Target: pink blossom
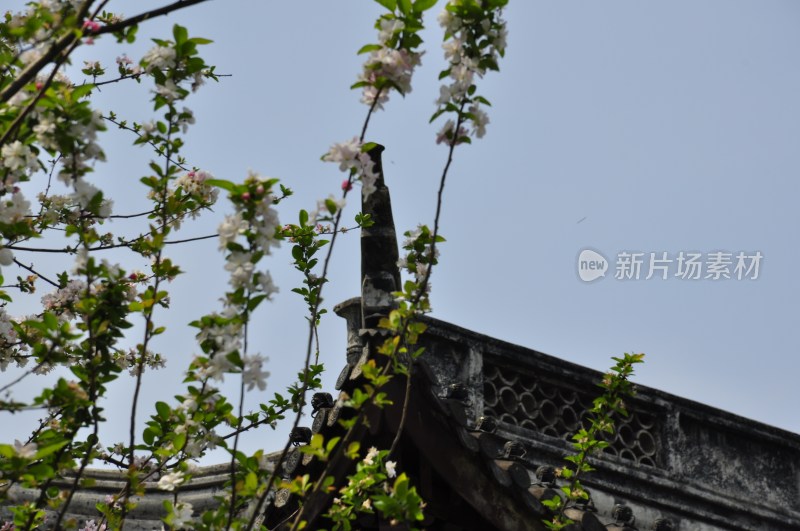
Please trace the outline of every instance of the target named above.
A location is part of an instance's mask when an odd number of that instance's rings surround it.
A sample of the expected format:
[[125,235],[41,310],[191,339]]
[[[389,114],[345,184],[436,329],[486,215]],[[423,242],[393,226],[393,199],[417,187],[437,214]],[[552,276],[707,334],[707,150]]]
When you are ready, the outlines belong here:
[[83,28],[90,31],[94,32],[99,31],[101,27],[100,23],[97,22],[92,20],[85,20],[83,24]]

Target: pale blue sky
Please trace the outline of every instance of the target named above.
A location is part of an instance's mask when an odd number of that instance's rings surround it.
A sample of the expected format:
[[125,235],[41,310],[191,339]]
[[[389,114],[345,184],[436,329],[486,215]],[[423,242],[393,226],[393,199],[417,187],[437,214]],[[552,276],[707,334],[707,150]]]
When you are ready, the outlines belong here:
[[[515,0],[507,10],[510,43],[499,73],[489,73],[478,90],[493,102],[486,138],[457,149],[446,188],[441,264],[432,277],[434,317],[597,369],[608,367],[610,357],[628,350],[647,353],[635,381],[799,433],[798,348],[795,341],[800,255],[797,242],[800,151],[799,3],[786,1],[554,2]],[[142,35],[165,35],[174,21],[190,27],[190,34],[215,39],[203,56],[230,77],[206,87],[186,103],[198,117],[185,153],[190,163],[227,179],[243,179],[248,168],[279,178],[298,193],[280,206],[282,220],[295,221],[297,208],[313,209],[316,199],[338,192],[342,176],[335,166],[318,161],[330,144],[358,135],[367,109],[350,89],[362,64],[355,50],[374,40],[378,4],[350,0],[281,2],[228,0],[208,2],[142,28]],[[440,124],[427,125],[438,94],[437,74],[443,65],[436,7],[429,18],[424,62],[415,75],[413,92],[404,99],[396,95],[372,120],[367,139],[385,144],[384,165],[400,232],[433,220],[436,188],[447,151],[433,142]],[[760,251],[764,257],[757,281],[614,280],[612,275],[587,285],[576,274],[576,255],[588,246],[613,259],[618,251]],[[146,397],[168,397],[195,348],[190,330],[183,326],[220,296],[226,279],[213,241],[174,250],[189,273],[173,284],[172,338],[157,345],[172,358],[169,370],[152,376]],[[269,265],[282,293],[261,313],[251,344],[270,358],[270,391],[284,387],[301,367],[306,338],[302,299],[289,291],[300,279],[288,266],[290,248],[284,245]],[[139,189],[148,153],[123,147],[130,138],[114,131],[106,136],[121,149],[107,149],[112,161],[98,169],[97,180],[127,194]],[[359,293],[358,237],[355,232],[338,241],[325,301],[330,306]],[[96,105],[134,121],[150,120],[149,106],[130,103],[147,96],[148,86],[106,87]],[[325,388],[330,391],[344,360],[344,322],[330,314],[322,322],[322,360],[330,369]],[[108,429],[124,429],[127,389],[120,385],[111,404],[121,412]],[[185,236],[214,232],[222,212],[205,215],[205,226],[183,231]],[[129,15],[159,2],[111,2]],[[263,436],[247,445],[278,448],[284,441]],[[88,58],[105,49],[102,42],[81,52]],[[144,39],[130,57],[139,57],[149,46]],[[354,203],[348,207],[349,219],[358,211]]]

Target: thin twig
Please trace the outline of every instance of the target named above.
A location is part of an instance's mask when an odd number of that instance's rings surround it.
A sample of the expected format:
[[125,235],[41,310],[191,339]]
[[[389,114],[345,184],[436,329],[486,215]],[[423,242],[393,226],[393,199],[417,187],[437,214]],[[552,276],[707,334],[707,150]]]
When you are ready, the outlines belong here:
[[15,258],[13,260],[15,264],[24,269],[32,273],[43,280],[55,287],[58,288],[61,286],[59,284],[51,280],[35,270],[34,270],[32,266],[28,266],[24,264]]
[[[343,212],[343,209],[338,209],[332,231],[332,235],[324,261],[322,273],[320,277],[323,281],[320,285],[320,290],[309,320],[309,329],[303,375],[307,375],[310,363],[314,342],[318,312],[322,299],[321,295],[329,266]],[[259,498],[246,530],[251,531],[271,489],[274,484],[281,466],[289,452],[291,441],[287,441],[275,465],[274,471],[270,476],[263,494]],[[292,430],[296,429],[299,425],[305,403],[305,398],[308,388],[308,379],[304,378],[301,388],[297,414],[293,423]],[[370,118],[376,107],[376,103],[382,89],[379,89],[375,99],[366,116],[361,135],[361,143],[365,136]],[[348,180],[348,186],[343,187],[342,199],[346,198],[353,182],[353,175],[351,174]]]
[[163,7],[146,12],[140,14],[118,22],[104,26],[93,32],[86,32],[87,36],[97,35],[116,32],[131,26],[136,25],[149,19],[165,15],[177,10],[208,1],[209,0],[178,0],[175,2]]

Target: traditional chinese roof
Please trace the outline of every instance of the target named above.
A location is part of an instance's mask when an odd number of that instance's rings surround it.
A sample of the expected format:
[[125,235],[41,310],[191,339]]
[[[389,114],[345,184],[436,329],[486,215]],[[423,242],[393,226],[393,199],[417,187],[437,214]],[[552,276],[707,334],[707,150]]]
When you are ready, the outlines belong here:
[[[420,341],[426,352],[413,365],[409,387],[404,376],[394,378],[384,390],[394,406],[368,411],[368,422],[357,435],[363,446],[390,447],[397,434],[407,388],[409,393],[407,413],[396,455],[398,467],[410,475],[427,504],[425,529],[545,529],[542,520],[551,517],[541,501],[556,496],[562,483],[553,473],[572,449],[568,442],[599,392],[601,373],[542,353],[488,337],[435,319],[423,318],[428,328]],[[569,530],[796,530],[800,528],[800,436],[653,389],[639,387],[628,417],[621,419],[608,449],[591,462],[597,469],[582,480],[591,493],[591,502],[568,513],[576,523]],[[398,285],[394,232],[388,191],[381,177],[377,192],[364,203],[364,211],[374,213],[378,222],[362,239],[362,298],[351,299],[335,309],[348,323],[347,363],[335,387],[346,398],[360,380],[360,367],[371,357],[380,335],[376,318],[392,309],[388,293]],[[341,407],[342,400],[325,399],[317,410],[312,430],[330,438],[344,433],[335,420],[352,413]],[[328,492],[306,498],[304,515],[312,529],[321,525],[335,493]],[[298,451],[284,472],[287,478],[300,473],[320,474],[324,467]],[[354,463],[342,457],[326,469],[339,486]],[[272,516],[277,523],[295,510],[295,501],[284,491],[277,494],[276,504],[284,509]],[[389,524],[368,516],[357,522],[363,528],[389,529]],[[380,170],[380,149],[373,153]]]
[[[80,529],[92,520],[99,522],[100,516],[95,505],[119,494],[126,484],[125,473],[113,470],[94,470],[85,471],[83,484],[74,495],[63,521],[68,523],[71,519]],[[193,474],[192,479],[181,486],[180,496],[181,500],[192,504],[195,510],[201,512],[216,506],[215,494],[219,494],[225,482],[230,479],[230,466],[226,464],[199,467]],[[163,501],[173,499],[173,493],[157,489],[158,476],[152,481],[144,482],[145,496],[132,496],[130,500],[137,504],[125,520],[124,531],[161,531],[163,526],[161,519],[165,515]],[[27,501],[35,502],[39,495],[39,491],[35,489],[27,489],[14,486],[9,493],[9,501],[18,505]],[[0,520],[8,520],[9,514],[5,507],[0,507]],[[56,513],[48,511],[45,526],[53,523]],[[66,489],[72,486],[68,481],[56,482],[56,486]]]
[[[549,516],[540,500],[552,498],[563,483],[552,474],[570,450],[567,442],[597,392],[596,384],[603,374],[538,352],[493,339],[442,321],[426,318],[425,353],[414,367],[407,418],[399,444],[398,467],[410,475],[427,503],[425,529],[544,529],[541,520]],[[800,530],[800,487],[797,481],[800,463],[800,436],[646,387],[639,387],[628,417],[622,421],[607,453],[592,461],[597,470],[582,481],[591,493],[592,505],[569,515],[581,524],[569,529]],[[370,428],[363,430],[361,443],[389,447],[400,423],[400,407],[389,407],[370,413]],[[340,435],[332,421],[343,414],[339,404],[317,411],[313,431]],[[360,299],[352,299],[336,308],[351,326],[359,321]],[[388,398],[401,405],[406,387],[404,378],[397,377],[387,387]],[[339,386],[346,390],[364,357],[347,366]],[[311,517],[323,514],[331,497],[314,500],[320,509],[308,513]],[[364,331],[359,336],[351,327],[351,339],[365,338]],[[291,473],[305,472],[300,466]],[[361,347],[350,344],[351,352]]]

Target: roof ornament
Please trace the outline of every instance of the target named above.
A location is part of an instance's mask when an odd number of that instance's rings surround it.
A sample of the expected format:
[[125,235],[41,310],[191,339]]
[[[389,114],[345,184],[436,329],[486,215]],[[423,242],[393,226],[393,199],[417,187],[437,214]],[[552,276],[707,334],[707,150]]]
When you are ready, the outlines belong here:
[[514,460],[523,458],[526,453],[524,446],[520,442],[516,441],[507,441],[504,445],[503,449],[500,456],[501,458],[509,460]]
[[312,432],[310,428],[306,427],[299,427],[292,429],[290,435],[290,442],[295,446],[305,445],[310,443],[312,436]]
[[487,416],[481,416],[478,420],[476,428],[477,431],[489,433],[494,433],[497,428],[497,421],[493,417]]
[[447,387],[445,395],[443,398],[452,400],[456,400],[465,404],[470,400],[469,392],[466,386],[463,383],[457,382],[451,384]]
[[374,184],[375,189],[366,199],[362,194],[362,214],[370,214],[373,225],[361,229],[361,282],[362,329],[376,329],[381,318],[386,316],[395,304],[392,293],[401,289],[400,274],[398,263],[399,256],[396,233],[394,224],[389,190],[385,183],[382,166],[381,154],[385,147],[377,144],[367,152],[374,164],[374,172],[378,175]]
[[633,526],[635,522],[635,517],[633,514],[633,510],[628,506],[624,504],[616,504],[612,510],[612,516],[615,520],[615,525]]
[[313,395],[311,402],[312,410],[311,417],[313,418],[316,416],[320,409],[327,408],[332,408],[334,404],[333,399],[331,394],[326,392],[318,392]]
[[667,518],[659,518],[654,521],[652,528],[653,531],[672,531],[675,529],[675,525],[673,521]]
[[547,465],[542,465],[537,468],[535,474],[538,481],[538,485],[548,487],[554,487],[556,483],[556,471],[554,467]]

